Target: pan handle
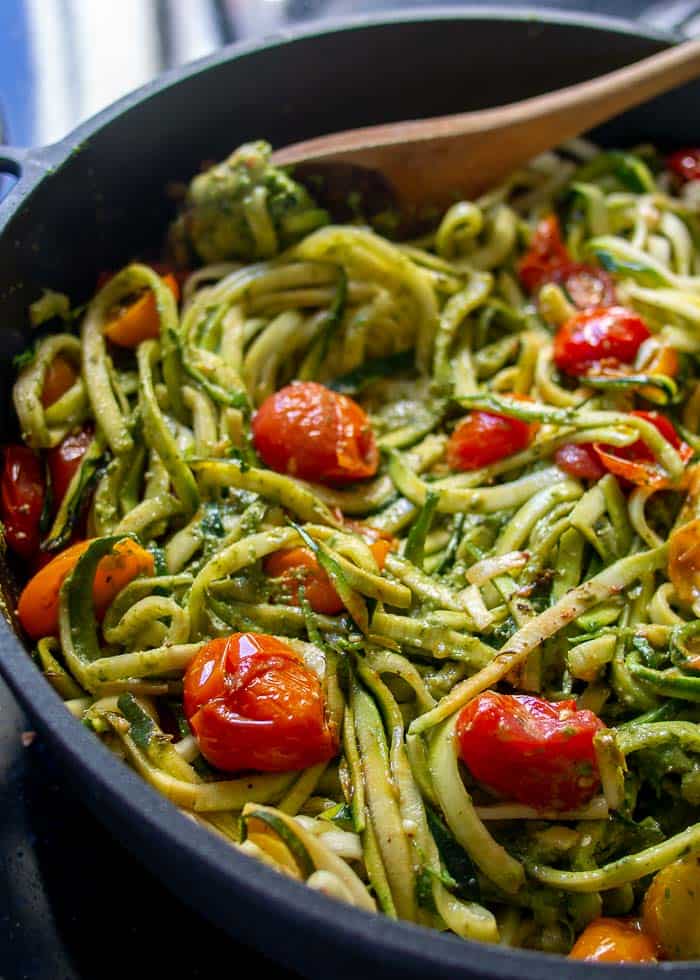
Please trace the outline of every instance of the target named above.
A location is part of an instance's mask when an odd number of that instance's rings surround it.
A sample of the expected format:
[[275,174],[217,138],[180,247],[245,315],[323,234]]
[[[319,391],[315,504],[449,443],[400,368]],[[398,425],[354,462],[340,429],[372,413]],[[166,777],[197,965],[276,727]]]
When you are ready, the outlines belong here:
[[24,148],[13,147],[4,145],[0,145],[0,173],[8,174],[18,179],[22,176],[23,167],[28,155],[28,150]]

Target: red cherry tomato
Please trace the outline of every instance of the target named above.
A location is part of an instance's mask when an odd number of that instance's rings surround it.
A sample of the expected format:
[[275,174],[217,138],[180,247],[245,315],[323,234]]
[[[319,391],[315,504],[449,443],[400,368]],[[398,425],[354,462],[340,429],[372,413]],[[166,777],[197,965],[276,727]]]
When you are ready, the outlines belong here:
[[461,471],[475,470],[526,448],[532,439],[535,429],[532,424],[519,419],[499,414],[480,411],[473,411],[459,423],[450,437],[447,448],[447,461],[451,469]]
[[[614,447],[594,443],[594,449],[602,465],[611,473],[634,484],[662,487],[668,483],[667,475],[655,461],[652,453],[644,441],[640,439],[625,447]],[[687,463],[692,457],[693,449],[680,439],[671,421],[663,415],[657,412],[634,411],[630,414],[644,419],[654,425],[660,433],[678,452],[683,462]]]
[[547,282],[554,282],[562,286],[575,306],[581,309],[609,305],[615,302],[615,291],[612,279],[605,271],[573,260],[562,240],[558,219],[555,214],[550,214],[539,222],[534,234],[530,248],[518,264],[519,279],[528,292],[534,293]]
[[602,269],[595,268],[587,264],[572,261],[553,271],[547,280],[561,285],[571,301],[577,308],[583,310],[614,305],[616,299],[615,287],[611,276]]
[[476,779],[505,797],[539,809],[573,810],[588,802],[597,791],[600,783],[593,741],[594,734],[605,726],[590,710],[577,710],[574,700],[551,703],[540,698],[526,695],[507,695],[486,691],[465,706],[458,717],[456,729],[460,755]]
[[334,737],[326,720],[324,700],[320,680],[295,651],[270,635],[252,633],[235,633],[228,637],[213,640],[203,645],[187,669],[184,681],[184,709],[203,755],[211,764],[224,771],[235,772],[242,770],[285,771],[305,768],[330,759],[337,751]]
[[54,507],[57,509],[64,496],[73,476],[79,467],[84,455],[93,439],[93,431],[91,427],[87,427],[67,435],[58,445],[47,452],[47,459],[52,487]]
[[518,274],[521,282],[528,292],[533,293],[552,278],[554,274],[564,266],[571,263],[572,259],[561,238],[559,223],[556,215],[550,214],[539,222],[534,233],[529,249],[518,263]]
[[637,921],[602,917],[591,922],[580,935],[569,954],[569,958],[601,962],[637,962],[646,963],[657,962],[657,950],[654,941],[642,931]]
[[686,148],[677,151],[668,157],[667,164],[669,169],[675,173],[685,181],[700,179],[700,148]]
[[72,387],[78,376],[78,372],[72,363],[59,354],[51,362],[46,371],[41,397],[42,405],[46,408],[53,404],[67,391]]
[[554,360],[557,367],[568,374],[583,375],[590,369],[602,363],[632,363],[641,344],[651,335],[640,316],[622,307],[616,306],[605,308],[594,308],[575,314],[559,329],[554,339]]
[[342,484],[373,476],[378,468],[379,456],[374,436],[367,416],[356,402],[315,382],[299,382],[286,386],[265,400],[254,417],[252,426],[255,448],[267,466],[276,471],[331,484]]
[[[344,605],[329,577],[320,565],[311,550],[303,547],[296,547],[272,553],[264,561],[265,574],[272,578],[280,579],[284,598],[294,605],[300,606],[300,587],[303,587],[304,596],[314,612],[327,615],[336,615],[343,611]],[[381,571],[387,555],[394,545],[393,539],[388,539],[377,532],[376,538],[368,544]]]
[[16,445],[12,445],[5,448],[3,470],[0,485],[0,514],[4,527],[7,543],[12,550],[26,560],[32,559],[38,550],[40,542],[40,521],[45,499],[45,483],[43,469],[39,456],[28,447]]
[[559,448],[555,454],[555,461],[558,467],[574,478],[594,481],[600,479],[606,471],[600,462],[592,444],[583,443],[581,444],[567,444]]

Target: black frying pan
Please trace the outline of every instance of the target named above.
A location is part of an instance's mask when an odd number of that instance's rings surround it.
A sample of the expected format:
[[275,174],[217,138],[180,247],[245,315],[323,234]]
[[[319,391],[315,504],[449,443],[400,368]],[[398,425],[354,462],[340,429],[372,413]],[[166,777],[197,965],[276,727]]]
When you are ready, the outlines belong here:
[[[263,137],[279,145],[339,129],[495,105],[595,76],[662,49],[671,40],[610,19],[455,8],[356,21],[232,49],[168,75],[115,104],[55,146],[27,153],[0,148],[0,168],[21,178],[0,206],[0,350],[1,440],[13,434],[8,395],[13,375],[12,357],[30,339],[25,310],[44,286],[62,290],[78,301],[92,293],[98,271],[120,265],[159,242],[172,209],[164,190],[169,181],[188,178],[207,159],[219,159],[242,141]],[[249,859],[190,822],[103,747],[96,738],[71,717],[32,663],[11,628],[0,622],[0,670],[57,753],[84,799],[112,831],[184,899],[232,934],[312,978],[432,978],[582,978],[595,974],[603,980],[658,971],[698,975],[693,964],[666,964],[656,967],[605,967],[476,944],[358,911],[327,899]],[[700,85],[681,89],[606,126],[599,138],[622,146],[646,139],[667,146],[699,143]]]

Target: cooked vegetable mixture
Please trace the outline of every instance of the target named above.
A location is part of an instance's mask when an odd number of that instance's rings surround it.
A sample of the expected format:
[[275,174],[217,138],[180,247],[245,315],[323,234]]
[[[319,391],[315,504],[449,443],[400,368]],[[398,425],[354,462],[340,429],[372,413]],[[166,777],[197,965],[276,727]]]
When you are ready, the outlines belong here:
[[420,240],[392,243],[361,222],[335,226],[306,189],[270,165],[267,145],[250,144],[195,179],[169,236],[169,265],[132,264],[103,276],[83,311],[51,292],[31,308],[42,337],[22,358],[13,395],[24,444],[5,447],[0,500],[5,540],[26,576],[16,613],[39,666],[71,712],[186,815],[272,867],[340,901],[474,939],[616,962],[700,958],[700,466],[700,150],[681,150],[666,161],[650,148],[608,153],[580,140],[543,157],[479,200],[456,202]]

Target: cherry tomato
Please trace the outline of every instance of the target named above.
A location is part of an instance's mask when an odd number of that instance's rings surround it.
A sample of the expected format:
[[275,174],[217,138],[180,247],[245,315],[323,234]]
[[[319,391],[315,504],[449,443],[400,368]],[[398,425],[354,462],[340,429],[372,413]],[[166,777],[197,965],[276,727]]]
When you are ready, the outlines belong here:
[[203,645],[187,668],[184,681],[184,709],[203,755],[211,764],[224,771],[235,772],[242,770],[283,771],[302,769],[330,759],[337,751],[335,739],[326,720],[324,699],[319,678],[289,646],[270,636],[253,633],[235,633],[228,637],[213,640]]
[[[31,578],[20,596],[17,612],[22,626],[32,639],[39,639],[45,636],[58,635],[59,598],[61,586],[91,542],[80,541],[61,552]],[[128,538],[117,544],[113,552],[102,558],[97,567],[93,587],[93,601],[97,618],[101,619],[118,593],[135,578],[154,574],[153,555]]]
[[[122,347],[135,348],[145,339],[157,339],[160,335],[160,319],[154,293],[149,288],[137,298],[120,305],[105,325],[104,334],[113,343]],[[179,286],[174,276],[168,274],[163,279],[163,284],[169,288],[177,301],[179,298]]]
[[654,941],[642,931],[637,921],[602,917],[591,922],[579,936],[568,957],[575,959],[603,962],[657,962],[657,950]]
[[78,372],[72,363],[59,354],[51,362],[46,371],[41,397],[42,406],[46,408],[53,404],[67,391],[72,387],[78,376]]
[[518,267],[520,281],[529,293],[534,293],[547,282],[553,282],[562,286],[573,304],[580,309],[610,305],[615,302],[615,291],[612,278],[603,270],[573,260],[562,240],[558,219],[554,214],[550,214],[539,222],[534,234],[530,248],[520,261]]
[[344,605],[327,574],[321,567],[312,551],[303,547],[295,547],[270,554],[264,561],[264,571],[269,577],[280,579],[284,598],[294,605],[300,606],[300,587],[303,587],[303,594],[314,612],[327,615],[336,615],[343,611]]
[[[272,553],[264,561],[265,574],[272,578],[280,579],[284,598],[294,605],[300,606],[300,587],[303,586],[304,596],[314,612],[327,615],[336,615],[343,611],[344,605],[326,572],[322,568],[311,550],[303,547],[296,547]],[[393,546],[393,541],[379,535],[369,546],[381,571],[387,555]]]
[[26,560],[32,559],[38,550],[40,542],[40,521],[45,499],[45,483],[43,469],[39,456],[26,446],[12,445],[5,448],[3,470],[0,485],[0,514],[4,527],[7,543],[12,550]]
[[683,602],[692,604],[700,598],[700,519],[696,518],[675,529],[669,538],[668,576],[679,599]]
[[667,164],[668,168],[685,181],[700,179],[700,148],[686,148],[677,151],[668,157]]
[[274,470],[310,480],[333,484],[342,484],[373,476],[378,468],[379,456],[374,436],[367,416],[356,402],[315,382],[298,382],[287,386],[266,399],[256,413],[252,425],[255,448],[267,466]]
[[602,363],[632,363],[642,343],[651,335],[640,316],[622,307],[616,306],[606,308],[593,308],[576,314],[560,327],[554,339],[554,360],[557,367],[568,374],[577,375],[585,374],[589,369]]
[[82,429],[67,435],[57,446],[47,451],[47,461],[51,480],[54,508],[58,508],[75,473],[78,469],[85,454],[93,438],[93,431],[91,427],[87,426]]
[[521,282],[528,292],[533,293],[546,282],[550,281],[553,275],[564,266],[572,262],[571,257],[562,240],[558,219],[555,214],[550,214],[539,222],[534,233],[529,250],[518,262],[518,274]]
[[605,470],[598,457],[592,444],[583,443],[581,444],[566,444],[558,449],[555,454],[555,461],[558,467],[568,474],[577,479],[597,481],[605,474]]
[[644,929],[658,946],[663,957],[673,960],[697,960],[700,956],[700,859],[696,853],[691,853],[661,869],[654,877],[644,897],[642,921]]
[[[668,477],[659,465],[654,460],[654,456],[644,441],[640,439],[625,447],[615,447],[598,444],[594,444],[595,451],[602,465],[611,473],[633,484],[661,487],[668,483]],[[678,452],[683,462],[687,463],[693,455],[693,449],[680,439],[671,421],[663,415],[657,412],[634,411],[630,414],[644,419],[654,425],[660,433]]]
[[594,734],[605,726],[590,710],[577,710],[575,700],[553,703],[530,695],[507,695],[486,691],[467,704],[458,717],[456,729],[460,755],[474,777],[506,798],[541,809],[573,810],[588,802],[598,790],[600,781],[593,741]]
[[614,284],[611,276],[605,271],[586,264],[573,261],[563,265],[551,273],[547,280],[562,286],[572,303],[581,310],[611,306],[615,303],[616,297]]
[[451,469],[462,471],[474,470],[492,463],[526,448],[534,435],[535,427],[531,424],[519,419],[495,413],[480,411],[473,411],[459,422],[449,440],[447,448],[447,461]]

